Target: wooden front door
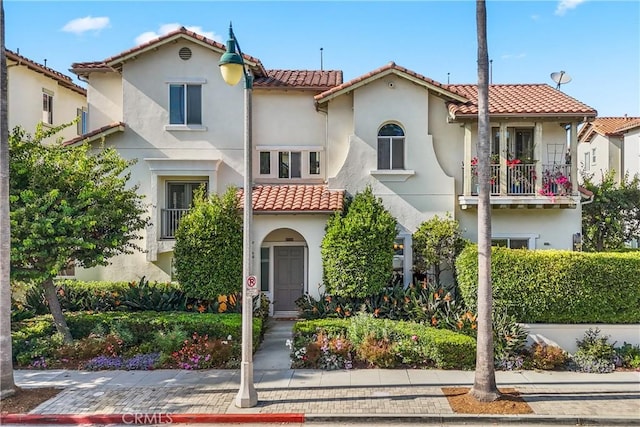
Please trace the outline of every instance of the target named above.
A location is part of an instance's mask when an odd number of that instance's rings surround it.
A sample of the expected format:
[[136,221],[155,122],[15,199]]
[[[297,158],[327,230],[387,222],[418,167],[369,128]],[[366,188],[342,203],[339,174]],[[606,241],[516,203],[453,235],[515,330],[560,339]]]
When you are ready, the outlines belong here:
[[303,295],[304,287],[304,246],[285,246],[283,247],[274,247],[274,311],[296,311],[297,307],[294,302]]

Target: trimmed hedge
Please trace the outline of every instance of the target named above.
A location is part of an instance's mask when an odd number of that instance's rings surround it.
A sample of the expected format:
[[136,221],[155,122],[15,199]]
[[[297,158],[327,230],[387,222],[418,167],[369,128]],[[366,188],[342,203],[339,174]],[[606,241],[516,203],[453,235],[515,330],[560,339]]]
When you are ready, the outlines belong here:
[[[394,342],[408,342],[413,343],[411,350],[413,359],[422,359],[432,363],[438,368],[445,369],[471,369],[475,366],[476,342],[472,337],[448,330],[439,329],[413,322],[371,318],[366,321],[367,325],[378,330],[374,335],[386,335],[393,338]],[[300,321],[293,326],[294,345],[302,345],[318,333],[322,333],[330,337],[343,336],[348,340],[357,339],[349,334],[350,324],[358,319],[324,319]],[[404,355],[400,353],[397,356],[401,361]],[[297,348],[293,348],[292,353],[296,354]]]
[[[535,251],[494,248],[492,250],[492,280],[494,304],[497,310],[503,310],[515,316],[517,321],[527,323],[564,323],[571,324],[594,323],[610,323],[617,324],[640,323],[640,252],[618,253],[591,253],[551,250]],[[477,245],[470,245],[461,253],[456,262],[458,284],[465,304],[475,311],[477,304]]]

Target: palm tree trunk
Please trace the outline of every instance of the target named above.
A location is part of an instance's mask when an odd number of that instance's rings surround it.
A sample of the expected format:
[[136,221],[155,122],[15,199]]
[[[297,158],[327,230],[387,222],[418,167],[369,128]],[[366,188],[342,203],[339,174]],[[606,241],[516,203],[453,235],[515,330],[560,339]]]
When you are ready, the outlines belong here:
[[496,400],[500,395],[497,388],[495,376],[492,322],[491,248],[491,216],[490,193],[490,170],[488,90],[488,54],[486,30],[486,6],[484,0],[477,0],[476,5],[478,52],[478,176],[479,182],[478,211],[478,317],[476,366],[474,384],[469,393],[479,401],[488,402]]
[[68,326],[63,314],[60,303],[57,296],[57,290],[52,278],[49,278],[42,284],[45,292],[45,297],[48,303],[51,314],[52,314],[55,326],[58,333],[62,334],[64,343],[70,344],[73,340]]
[[9,180],[8,117],[7,88],[8,82],[5,49],[5,31],[3,2],[0,0],[0,131],[0,399],[15,394],[15,386],[12,361],[11,318],[10,256],[10,229],[9,206]]

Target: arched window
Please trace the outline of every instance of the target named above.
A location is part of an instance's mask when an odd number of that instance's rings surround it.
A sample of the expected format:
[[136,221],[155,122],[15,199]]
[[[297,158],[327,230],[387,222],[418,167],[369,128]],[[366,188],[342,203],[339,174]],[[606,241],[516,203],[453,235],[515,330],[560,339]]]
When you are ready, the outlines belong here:
[[405,135],[403,130],[398,124],[386,124],[379,129],[378,136],[378,170],[400,169],[404,169],[404,149]]

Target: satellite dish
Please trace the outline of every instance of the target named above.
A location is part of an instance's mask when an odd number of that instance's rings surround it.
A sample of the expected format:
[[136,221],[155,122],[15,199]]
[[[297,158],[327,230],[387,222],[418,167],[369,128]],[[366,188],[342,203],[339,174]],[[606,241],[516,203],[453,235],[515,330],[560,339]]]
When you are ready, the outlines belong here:
[[565,71],[562,71],[558,72],[554,72],[550,75],[552,80],[557,83],[556,89],[560,89],[561,85],[567,83],[571,82],[572,78]]

